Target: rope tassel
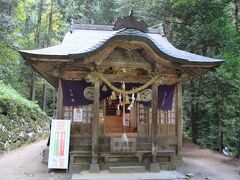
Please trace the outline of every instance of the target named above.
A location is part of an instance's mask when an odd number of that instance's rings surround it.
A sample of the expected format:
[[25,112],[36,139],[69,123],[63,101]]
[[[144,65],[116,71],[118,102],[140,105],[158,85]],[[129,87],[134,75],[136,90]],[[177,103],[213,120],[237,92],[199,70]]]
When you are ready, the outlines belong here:
[[140,93],[138,91],[136,101],[141,101]]
[[129,96],[127,95],[126,94],[125,100],[125,104],[130,104]]
[[112,97],[111,95],[112,100],[116,100],[117,99],[116,95],[114,91],[112,91]]
[[99,79],[105,83],[109,88],[118,93],[124,94],[127,95],[140,92],[141,91],[145,89],[149,86],[152,85],[152,84],[164,79],[165,78],[161,75],[158,75],[154,77],[146,83],[143,85],[135,89],[129,90],[125,90],[125,85],[124,83],[122,89],[120,89],[111,84],[111,82],[110,82],[101,74],[97,72],[93,72],[92,71],[91,76],[93,76],[97,79]]

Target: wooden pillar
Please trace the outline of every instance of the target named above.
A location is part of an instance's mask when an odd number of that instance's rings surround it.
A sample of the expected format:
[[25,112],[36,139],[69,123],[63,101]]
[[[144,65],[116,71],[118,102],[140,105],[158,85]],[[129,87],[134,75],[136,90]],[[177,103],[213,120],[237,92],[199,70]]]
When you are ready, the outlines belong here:
[[99,115],[99,107],[100,101],[99,103],[100,91],[100,81],[96,81],[94,85],[94,98],[93,111],[94,115],[93,113],[92,130],[92,162],[90,163],[94,164],[97,164],[98,150],[98,133]]
[[183,129],[182,116],[182,84],[180,80],[177,84],[177,113],[176,111],[177,115],[177,135],[178,141],[177,154],[178,156],[181,155],[182,147],[182,133]]
[[153,84],[152,87],[152,99],[151,103],[152,111],[152,115],[151,132],[152,149],[152,163],[156,163],[157,149],[157,120],[158,104],[158,86],[155,84]]
[[63,119],[63,95],[61,81],[59,78],[58,94],[57,101],[57,119]]

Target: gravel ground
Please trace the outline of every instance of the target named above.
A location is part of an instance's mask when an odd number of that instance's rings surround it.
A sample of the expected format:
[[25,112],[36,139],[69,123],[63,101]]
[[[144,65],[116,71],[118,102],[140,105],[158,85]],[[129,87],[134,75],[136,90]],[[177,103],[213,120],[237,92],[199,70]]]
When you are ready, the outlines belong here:
[[[42,140],[37,142],[23,147],[0,156],[0,179],[3,180],[63,180],[67,180],[71,178],[71,174],[59,172],[60,173],[48,173],[47,165],[41,162],[42,158],[42,151],[46,144],[47,140]],[[240,180],[240,160],[227,157],[213,151],[206,149],[201,149],[197,146],[189,143],[184,145],[183,150],[183,165],[177,168],[177,171],[186,174],[193,174],[194,176],[191,180],[204,180],[208,179],[215,180]]]
[[190,143],[185,143],[183,147],[183,165],[177,168],[177,171],[182,173],[183,174],[192,174],[195,176],[191,179],[194,180],[204,180],[208,179],[213,180],[240,180],[240,159],[233,158],[227,157],[217,152],[207,149],[200,149],[200,147],[194,144]]

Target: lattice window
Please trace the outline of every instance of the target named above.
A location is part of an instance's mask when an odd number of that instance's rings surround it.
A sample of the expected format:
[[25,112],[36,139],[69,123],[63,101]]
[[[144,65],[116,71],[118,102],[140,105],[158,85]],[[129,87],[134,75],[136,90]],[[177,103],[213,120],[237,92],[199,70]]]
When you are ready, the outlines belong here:
[[82,123],[89,123],[90,124],[93,117],[93,105],[91,104],[92,105],[83,106],[79,107],[83,109],[83,119]]
[[64,106],[64,119],[67,120],[72,120],[72,106]]
[[[88,123],[90,124],[93,117],[93,106],[91,103],[90,105],[82,106],[75,106],[74,108],[81,108],[82,110],[82,122],[80,123]],[[72,106],[64,106],[64,119],[68,119],[73,120],[73,108]]]
[[147,123],[148,122],[149,114],[149,108],[143,105],[144,104],[139,104],[138,117],[139,123]]

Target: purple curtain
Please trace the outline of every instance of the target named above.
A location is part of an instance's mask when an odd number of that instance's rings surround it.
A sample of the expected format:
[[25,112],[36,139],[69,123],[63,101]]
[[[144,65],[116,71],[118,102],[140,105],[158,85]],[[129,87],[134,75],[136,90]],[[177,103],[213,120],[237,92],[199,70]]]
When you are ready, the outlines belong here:
[[174,98],[175,85],[160,85],[158,88],[158,108],[162,110],[172,110],[173,96]]
[[[90,97],[93,97],[93,92],[94,88],[92,84],[87,82],[83,80],[79,81],[69,80],[61,80],[63,92],[63,105],[66,106],[71,106],[88,105],[93,103],[93,99]],[[100,100],[105,99],[111,95],[111,91],[108,87],[103,85],[103,86],[100,87]]]
[[[65,80],[61,80],[63,92],[63,105],[66,106],[75,106],[92,104],[93,102],[93,85],[83,80],[79,81],[69,80]],[[172,109],[172,105],[175,88],[175,85],[160,85],[158,89],[158,105],[159,109],[166,110],[170,110]],[[110,96],[111,96],[111,89],[105,85],[100,86],[100,100],[105,99]],[[142,84],[136,83],[127,83],[126,86],[126,90],[130,90],[135,87],[135,88],[140,86]],[[145,102],[142,101],[141,103],[146,106],[151,107],[151,101]],[[121,87],[121,83],[116,83],[113,85],[119,88]]]

